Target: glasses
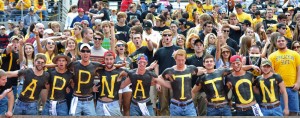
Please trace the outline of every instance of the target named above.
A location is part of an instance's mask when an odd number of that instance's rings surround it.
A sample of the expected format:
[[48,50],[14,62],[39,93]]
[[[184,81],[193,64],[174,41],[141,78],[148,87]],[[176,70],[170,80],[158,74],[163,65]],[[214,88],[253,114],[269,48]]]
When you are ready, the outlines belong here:
[[122,44],[117,44],[117,47],[124,47],[126,45]]
[[179,38],[176,40],[183,40],[183,38]]
[[44,65],[45,63],[46,62],[37,61],[36,60],[37,64]]
[[3,30],[5,30],[5,28],[0,29]]
[[102,38],[97,38],[95,37],[92,39],[97,40],[102,40]]
[[47,42],[48,45],[55,45],[55,43],[53,42]]
[[293,46],[293,49],[300,49],[300,46]]
[[92,51],[88,50],[82,50],[79,52],[84,53],[90,53]]
[[230,32],[230,30],[223,30],[223,32]]
[[222,54],[226,54],[225,53],[229,54],[231,52],[229,51],[222,51]]
[[288,28],[282,28],[280,29],[286,30]]
[[285,16],[289,16],[291,15],[287,15]]
[[163,34],[164,37],[169,36],[173,36],[170,34]]

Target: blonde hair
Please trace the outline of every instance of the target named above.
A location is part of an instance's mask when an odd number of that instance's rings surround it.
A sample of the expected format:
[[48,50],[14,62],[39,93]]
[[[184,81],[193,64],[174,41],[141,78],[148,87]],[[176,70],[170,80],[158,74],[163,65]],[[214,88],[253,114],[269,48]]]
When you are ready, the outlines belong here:
[[186,51],[183,49],[177,49],[179,50],[175,51],[173,56],[175,60],[177,57],[178,56],[185,56],[183,57],[187,58]]
[[[218,40],[217,39],[217,38],[215,34],[214,33],[210,33],[206,35],[204,39],[204,49],[208,48],[209,44],[209,37],[212,36],[216,39],[214,40]],[[216,41],[215,42],[215,46],[216,45]]]

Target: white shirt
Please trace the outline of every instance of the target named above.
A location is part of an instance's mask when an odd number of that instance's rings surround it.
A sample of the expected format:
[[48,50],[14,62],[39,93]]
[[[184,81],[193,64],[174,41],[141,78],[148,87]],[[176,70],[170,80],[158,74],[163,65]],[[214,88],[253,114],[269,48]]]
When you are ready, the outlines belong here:
[[77,15],[78,17],[78,13],[77,12],[75,13],[71,13],[73,12],[69,13],[68,12],[67,16],[64,29],[69,29],[71,26],[71,24],[73,20]]
[[146,38],[151,40],[151,41],[156,43],[159,44],[159,42],[161,39],[162,38],[159,32],[158,31],[154,31],[152,28],[152,32],[149,36],[144,30],[143,35],[143,40],[147,39]]

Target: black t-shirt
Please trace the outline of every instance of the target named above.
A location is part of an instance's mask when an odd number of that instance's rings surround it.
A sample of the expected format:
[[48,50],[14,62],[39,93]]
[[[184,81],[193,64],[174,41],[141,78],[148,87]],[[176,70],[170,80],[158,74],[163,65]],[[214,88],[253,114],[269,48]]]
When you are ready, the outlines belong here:
[[60,54],[65,52],[65,48],[64,44],[63,46],[61,42],[57,42],[56,45],[57,45],[58,53],[59,54]]
[[109,21],[110,19],[109,15],[110,17],[110,15],[107,8],[104,8],[100,10],[98,14],[104,13],[104,15],[101,19],[101,21],[105,21],[105,20]]
[[[261,62],[261,58],[256,56],[246,56],[246,64],[244,65],[254,65],[260,67]],[[251,71],[254,76],[255,77],[261,75],[261,74],[253,69],[248,70]]]
[[153,59],[153,51],[154,50],[150,51],[147,46],[142,46],[142,47],[138,49],[129,56],[132,60],[133,68],[137,68],[138,67],[137,63],[137,59],[139,54],[145,54],[148,58],[148,63],[147,67],[148,66],[152,63]]
[[99,95],[100,93],[99,98],[105,97],[110,98],[115,100],[119,100],[118,92],[120,88],[122,78],[118,79],[119,75],[125,69],[118,68],[120,69],[115,69],[111,71],[107,71],[104,69],[97,70],[98,75],[99,75],[100,80]]
[[121,26],[115,25],[115,29],[117,30],[116,36],[117,34],[118,40],[124,40],[122,41],[128,42],[129,40],[129,33],[130,27],[126,25],[125,26]]
[[159,65],[159,74],[160,74],[167,68],[171,67],[176,64],[176,63],[173,57],[172,56],[173,52],[179,49],[181,49],[180,47],[173,45],[174,46],[167,47],[163,47],[158,49],[154,55],[154,60],[157,60],[157,64]]
[[50,74],[49,81],[50,87],[48,95],[48,99],[57,101],[64,100],[66,95],[66,89],[69,85],[70,84],[70,80],[73,79],[73,74],[69,71],[64,72],[66,73],[59,73],[55,70],[57,69],[51,68],[53,69],[48,69],[49,76]]
[[74,93],[85,96],[88,95],[89,95],[92,93],[92,89],[94,81],[94,78],[97,73],[95,72],[99,69],[102,69],[104,66],[101,64],[97,62],[90,62],[90,64],[86,66],[84,66],[79,62],[81,61],[77,61],[75,62],[71,62],[69,65],[71,66],[70,69],[73,70],[74,80]]
[[166,29],[171,29],[167,26],[161,27],[154,26],[153,29],[153,30],[157,31],[161,34],[162,34],[162,30],[163,31]]
[[273,20],[269,20],[265,19],[263,20],[263,24],[266,31],[270,26],[278,24],[277,23],[277,21],[272,19]]
[[[13,50],[10,54],[6,54],[6,48],[1,55],[2,59],[2,63],[3,62],[1,66],[1,70],[2,69],[5,71],[12,71],[19,70],[20,68],[18,61],[19,57],[18,53],[15,53]],[[13,86],[17,86],[18,82],[18,77],[14,77],[9,79],[6,81],[11,81],[11,82]]]
[[[197,57],[194,53],[194,55],[190,57],[186,60],[186,64],[189,65],[193,65],[197,67],[203,67],[203,59],[205,55],[203,53],[202,57]],[[192,81],[192,86],[194,86],[198,77],[199,76],[193,75],[192,78],[193,78]]]
[[241,25],[235,25],[237,26],[241,29],[239,30],[235,30],[231,28],[230,27],[229,37],[233,39],[233,40],[239,44],[240,42],[239,43],[240,37],[244,34],[242,33],[242,29]]
[[39,99],[39,97],[41,90],[45,88],[46,83],[48,83],[49,79],[49,73],[45,71],[44,71],[42,75],[40,76],[35,75],[34,70],[33,72],[32,68],[28,68],[30,69],[19,70],[18,72],[18,76],[24,76],[24,82],[22,92],[20,94],[19,99],[22,101],[26,102],[35,101]]
[[250,72],[246,72],[244,75],[240,76],[234,76],[231,74],[227,76],[226,77],[226,82],[231,82],[232,86],[233,94],[235,97],[235,102],[238,104],[248,104],[255,100],[254,94],[253,90],[252,85],[253,74]]
[[237,52],[239,52],[239,47],[238,43],[231,38],[229,38],[226,40],[226,44],[231,47]]
[[212,73],[209,73],[204,75],[200,78],[197,80],[196,85],[201,85],[202,88],[205,92],[207,96],[207,100],[210,102],[218,102],[222,101],[227,100],[226,91],[225,92],[226,88],[224,81],[224,79],[223,77],[224,73],[229,73],[231,72],[229,68],[220,68],[216,70]]
[[136,73],[137,69],[133,69],[128,72],[128,76],[131,81],[132,85],[132,94],[133,99],[137,100],[139,100],[137,101],[146,99],[150,97],[150,89],[151,83],[153,78],[157,78],[157,75],[154,73],[150,71],[146,70],[146,72],[142,75]]
[[136,12],[137,13],[127,12],[127,17],[126,21],[128,22],[134,17],[140,21],[141,22],[142,22],[141,15]]
[[188,58],[195,54],[195,53],[194,49],[190,48],[187,48],[185,49],[187,57]]
[[261,101],[259,102],[266,103],[272,103],[280,100],[280,89],[279,84],[283,81],[280,75],[276,74],[273,74],[272,76],[266,79],[261,76],[258,76],[254,83],[254,84],[259,90],[262,97]]
[[0,95],[7,89],[13,88],[12,87],[12,83],[9,81],[8,80],[4,86],[0,86]]
[[192,79],[192,75],[193,75],[197,74],[198,70],[197,67],[196,67],[192,65],[186,65],[186,67],[184,71],[178,71],[173,68],[174,67],[168,68],[162,72],[162,77],[166,79],[166,75],[169,74],[171,77],[172,75],[172,80],[169,80],[171,84],[173,92],[173,94],[172,98],[176,99],[177,100],[184,101],[188,100],[192,98],[191,93],[192,86],[191,85]]
[[181,34],[184,35],[186,38],[187,36],[186,37],[187,33],[188,30],[187,29],[183,31],[179,29],[178,32],[178,34]]

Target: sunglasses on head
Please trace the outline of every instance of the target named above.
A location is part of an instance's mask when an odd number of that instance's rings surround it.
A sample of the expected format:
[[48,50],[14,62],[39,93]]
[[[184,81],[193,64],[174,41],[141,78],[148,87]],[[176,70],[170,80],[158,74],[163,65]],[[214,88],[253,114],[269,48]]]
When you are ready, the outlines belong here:
[[84,53],[90,53],[92,51],[88,50],[82,50],[79,52]]

